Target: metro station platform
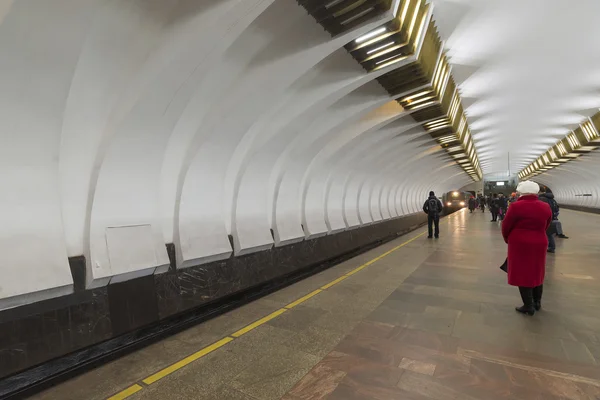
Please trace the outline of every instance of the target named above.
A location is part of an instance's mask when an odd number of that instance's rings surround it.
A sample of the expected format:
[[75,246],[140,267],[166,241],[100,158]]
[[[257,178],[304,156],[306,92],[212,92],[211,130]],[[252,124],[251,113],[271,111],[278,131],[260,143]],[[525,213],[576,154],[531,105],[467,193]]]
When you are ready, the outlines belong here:
[[557,253],[549,255],[542,311],[529,318],[513,311],[520,301],[517,289],[506,284],[506,275],[497,268],[504,261],[506,249],[501,237],[499,224],[490,222],[489,213],[461,211],[443,220],[440,240],[427,240],[424,228],[411,233],[261,299],[77,377],[33,397],[37,400],[123,399],[314,400],[394,399],[419,400],[525,399],[529,400],[600,399],[600,215],[563,210],[560,217],[569,240],[557,239]]

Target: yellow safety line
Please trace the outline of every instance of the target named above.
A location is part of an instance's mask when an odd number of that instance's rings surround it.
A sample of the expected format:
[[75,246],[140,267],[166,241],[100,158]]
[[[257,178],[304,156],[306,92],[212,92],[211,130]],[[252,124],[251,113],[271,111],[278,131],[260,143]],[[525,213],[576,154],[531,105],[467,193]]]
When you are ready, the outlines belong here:
[[427,232],[424,232],[397,246],[375,258],[369,261],[355,269],[347,273],[346,278],[352,275],[369,266],[387,256],[401,248],[417,239],[425,234]]
[[132,395],[143,389],[139,384],[135,384],[120,392],[109,398],[107,399],[110,400],[123,400]]
[[323,290],[325,290],[331,287],[345,279],[349,277],[346,275],[344,275],[325,285],[320,288]]
[[245,334],[271,320],[277,317],[287,311],[286,309],[280,309],[257,321],[239,330],[231,335],[232,337],[237,338]]
[[[295,307],[320,293],[324,290],[328,289],[374,263],[417,239],[427,232],[424,232],[399,245],[338,278],[289,304],[283,308],[278,310],[255,322],[237,331],[230,336],[226,337],[171,365],[142,380],[143,384],[150,385],[191,363],[220,348],[243,335],[277,317],[284,313],[288,310]],[[123,400],[143,389],[141,385],[135,384],[106,400]]]
[[318,294],[323,291],[320,289],[318,289],[314,291],[291,303],[284,307],[287,309],[290,309],[304,302],[314,296]]
[[148,377],[142,381],[144,383],[148,385],[152,384],[176,371],[196,360],[214,351],[230,342],[234,340],[232,337],[227,337],[195,353]]

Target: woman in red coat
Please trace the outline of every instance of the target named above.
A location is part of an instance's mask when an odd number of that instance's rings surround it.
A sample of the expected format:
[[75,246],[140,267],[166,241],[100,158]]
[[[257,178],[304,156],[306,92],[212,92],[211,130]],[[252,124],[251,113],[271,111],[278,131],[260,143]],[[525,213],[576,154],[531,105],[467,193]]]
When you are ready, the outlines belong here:
[[508,245],[508,284],[518,286],[524,305],[515,309],[519,312],[529,315],[534,315],[536,310],[541,309],[541,301],[545,271],[546,254],[548,246],[546,231],[552,220],[552,213],[548,204],[538,200],[539,185],[531,181],[520,182],[517,188],[520,198],[509,207],[502,225],[502,233],[505,241]]

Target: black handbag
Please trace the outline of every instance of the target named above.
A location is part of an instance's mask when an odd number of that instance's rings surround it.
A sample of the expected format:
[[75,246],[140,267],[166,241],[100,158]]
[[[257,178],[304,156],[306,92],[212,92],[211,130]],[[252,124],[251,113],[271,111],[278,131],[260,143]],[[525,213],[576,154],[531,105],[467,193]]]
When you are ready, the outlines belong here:
[[507,273],[508,273],[508,259],[506,259],[502,265],[501,264],[500,269]]

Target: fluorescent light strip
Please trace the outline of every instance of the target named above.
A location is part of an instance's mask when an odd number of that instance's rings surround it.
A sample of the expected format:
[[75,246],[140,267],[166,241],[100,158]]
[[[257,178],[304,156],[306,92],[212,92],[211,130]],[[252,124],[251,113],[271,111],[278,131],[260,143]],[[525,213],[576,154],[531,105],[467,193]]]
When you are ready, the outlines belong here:
[[418,16],[420,5],[422,0],[418,0],[408,31],[408,33],[407,37],[410,39],[413,35],[413,31],[415,27],[417,18]]
[[381,27],[360,37],[355,40],[355,43],[360,44],[383,33],[387,31],[386,27]]
[[435,99],[435,96],[428,96],[414,101],[408,102],[407,106],[412,106],[416,104],[421,103],[421,102],[433,99]]
[[348,19],[341,22],[340,23],[341,25],[345,25],[352,22],[353,21],[366,15],[375,9],[373,8],[375,7],[371,7],[359,13]]
[[404,2],[404,5],[400,19],[401,26],[402,25],[404,25],[406,16],[408,11],[409,6],[411,2],[411,0],[408,0]]
[[398,54],[393,56],[380,61],[376,62],[376,65],[378,65],[385,62],[396,58],[402,56],[402,54]]
[[581,146],[581,145],[578,139],[575,134],[576,133],[572,133],[567,136],[567,140],[568,140],[571,147],[574,150]]
[[327,10],[328,9],[336,5],[341,3],[341,2],[345,0],[334,0],[328,3],[324,6]]
[[378,51],[386,48],[396,43],[394,42],[393,41],[378,47],[374,49],[367,52],[366,54],[369,55]]
[[585,136],[588,141],[591,141],[596,139],[600,136],[593,125],[589,122],[587,122],[581,125],[581,126]]
[[432,93],[431,90],[425,90],[413,95],[412,95],[401,100],[403,102],[408,102],[414,99],[422,96],[431,94]]
[[[363,62],[375,59],[380,57],[384,55],[400,49],[401,49],[403,45],[397,45],[381,51],[366,58]],[[401,55],[403,54],[398,54]]]
[[418,42],[419,43],[424,30],[427,28],[425,28],[425,24],[427,17],[427,13],[424,13],[423,17],[422,18],[421,23],[419,27],[417,32],[417,36],[415,40],[415,47],[418,46]]
[[442,125],[446,125],[450,123],[449,122],[444,120],[442,121],[441,121],[429,124],[425,124],[426,127],[429,128]]
[[437,139],[439,141],[443,143],[448,143],[456,140],[456,138],[452,135],[447,135]]
[[446,127],[450,126],[449,125],[449,123],[442,123],[437,125],[426,127],[426,128],[428,131],[432,131],[437,130]]
[[395,64],[408,58],[408,56],[405,56],[398,58],[381,65],[380,65],[374,70],[378,70],[389,66]]
[[437,124],[441,122],[445,122],[448,121],[447,118],[443,117],[445,118],[440,118],[436,120],[425,123],[425,125],[433,125]]
[[423,104],[415,107],[410,110],[412,111],[425,107],[426,107],[435,103],[435,101],[430,101],[428,102]]

